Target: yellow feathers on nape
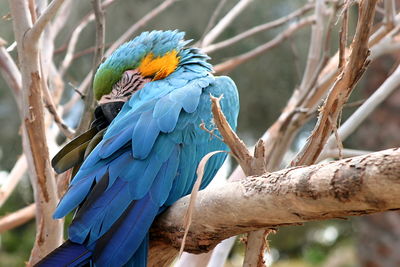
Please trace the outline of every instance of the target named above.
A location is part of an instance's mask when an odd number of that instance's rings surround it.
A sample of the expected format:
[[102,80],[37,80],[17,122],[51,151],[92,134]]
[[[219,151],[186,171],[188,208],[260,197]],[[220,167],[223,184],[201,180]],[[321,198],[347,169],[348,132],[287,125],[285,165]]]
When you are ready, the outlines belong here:
[[138,68],[141,74],[145,77],[153,77],[153,80],[157,80],[162,79],[166,77],[174,71],[178,65],[179,61],[179,58],[176,50],[172,50],[161,57],[154,57],[154,53],[150,53],[145,56]]

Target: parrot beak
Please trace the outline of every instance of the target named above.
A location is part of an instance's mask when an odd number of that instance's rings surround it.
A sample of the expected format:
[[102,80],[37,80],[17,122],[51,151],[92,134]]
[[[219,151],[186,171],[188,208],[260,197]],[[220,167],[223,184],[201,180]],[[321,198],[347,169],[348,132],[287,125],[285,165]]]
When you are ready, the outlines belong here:
[[121,101],[115,101],[113,102],[109,102],[102,104],[100,104],[103,114],[108,122],[111,123],[112,120],[117,116],[125,102]]

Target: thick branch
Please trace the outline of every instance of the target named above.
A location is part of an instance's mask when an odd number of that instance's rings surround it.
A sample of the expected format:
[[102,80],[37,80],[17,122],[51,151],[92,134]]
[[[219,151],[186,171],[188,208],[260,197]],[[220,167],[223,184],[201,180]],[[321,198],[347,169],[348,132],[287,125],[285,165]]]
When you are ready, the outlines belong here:
[[[222,240],[235,235],[259,229],[271,228],[282,225],[295,225],[308,221],[355,216],[384,211],[400,209],[400,149],[396,148],[334,162],[325,163],[306,167],[296,167],[258,176],[251,177],[219,186],[211,187],[199,192],[193,214],[193,220],[186,242],[185,250],[196,253],[202,253],[211,249]],[[182,219],[186,211],[190,195],[178,201],[155,222],[151,231],[151,235],[153,243],[150,257],[152,266],[160,266],[176,255],[183,235],[182,226]],[[175,248],[166,249],[171,246]]]

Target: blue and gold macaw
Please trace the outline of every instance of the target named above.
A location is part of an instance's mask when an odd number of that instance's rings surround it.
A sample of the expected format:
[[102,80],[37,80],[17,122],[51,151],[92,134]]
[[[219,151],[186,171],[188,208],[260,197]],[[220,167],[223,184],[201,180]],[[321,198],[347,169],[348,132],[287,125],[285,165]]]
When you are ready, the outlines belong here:
[[[96,73],[93,86],[95,96],[99,103],[91,129],[71,142],[56,155],[52,163],[58,173],[73,167],[76,173],[71,182],[68,191],[61,200],[54,214],[55,219],[61,218],[76,209],[75,216],[69,228],[69,240],[41,261],[37,266],[80,266],[89,260],[96,266],[146,266],[148,246],[148,231],[155,217],[180,198],[190,193],[196,178],[196,169],[201,159],[211,151],[229,149],[221,140],[201,129],[199,125],[203,123],[209,129],[215,128],[212,119],[210,95],[223,97],[220,103],[230,125],[235,130],[239,108],[238,94],[234,82],[229,77],[215,77],[211,74],[212,68],[207,61],[208,57],[198,49],[186,47],[189,42],[183,40],[184,33],[176,31],[153,31],[144,33],[119,47],[110,57],[101,64]],[[201,188],[206,187],[224,162],[226,155],[218,154],[210,159],[206,166]]]

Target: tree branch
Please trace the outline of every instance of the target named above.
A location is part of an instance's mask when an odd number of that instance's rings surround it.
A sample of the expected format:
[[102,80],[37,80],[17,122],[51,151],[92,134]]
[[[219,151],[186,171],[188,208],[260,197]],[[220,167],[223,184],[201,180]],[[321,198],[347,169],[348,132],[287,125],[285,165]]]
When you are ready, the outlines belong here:
[[12,91],[13,93],[14,98],[20,109],[21,109],[20,96],[22,85],[22,81],[21,74],[17,66],[14,61],[9,54],[4,46],[6,45],[5,41],[0,38],[0,70],[4,79]]
[[224,62],[218,64],[214,66],[214,72],[219,73],[232,70],[245,62],[256,57],[265,52],[275,47],[279,44],[285,40],[294,33],[304,27],[314,22],[314,17],[310,16],[299,21],[289,26],[286,30],[282,32],[273,39],[269,41],[264,44],[257,47],[252,50],[238,56],[236,56]]
[[[50,164],[48,146],[46,140],[44,113],[42,100],[43,88],[43,78],[41,58],[39,52],[39,40],[34,38],[28,38],[27,34],[32,28],[32,23],[27,1],[21,0],[9,0],[10,9],[13,19],[14,33],[17,44],[19,64],[21,69],[22,83],[22,106],[21,119],[23,124],[22,131],[24,153],[27,159],[30,177],[34,188],[36,205],[37,232],[36,236],[35,245],[32,251],[29,264],[34,264],[42,257],[46,255],[61,243],[63,231],[62,226],[62,222],[53,220],[51,215],[57,205],[58,199],[55,180]],[[42,25],[51,14],[56,11],[54,5],[63,1],[55,0],[50,4],[53,8],[48,7],[47,11],[47,15],[43,14],[37,21],[41,20]],[[35,32],[40,34],[42,30],[36,28]]]
[[[193,214],[193,221],[186,242],[185,250],[194,253],[203,253],[208,251],[221,241],[231,236],[259,229],[273,228],[284,225],[297,225],[308,221],[323,220],[348,216],[358,216],[371,213],[400,209],[400,148],[395,148],[348,159],[305,167],[296,167],[258,176],[254,176],[234,182],[229,182],[220,186],[211,187],[199,192]],[[172,259],[177,254],[183,234],[182,227],[182,219],[186,211],[190,196],[186,196],[178,201],[155,221],[151,230],[151,237],[150,266],[161,266]]]
[[220,0],[212,15],[211,15],[208,23],[204,30],[202,36],[196,44],[197,45],[202,46],[201,44],[204,38],[214,25],[215,26],[216,21],[223,7],[227,1],[228,0]]
[[236,17],[253,1],[251,0],[239,0],[239,2],[221,19],[217,24],[204,38],[201,45],[203,46],[207,46],[213,42],[223,31],[227,26],[229,26]]
[[8,230],[12,229],[21,225],[29,221],[34,218],[35,214],[36,204],[33,203],[28,206],[17,211],[2,217],[0,217],[0,234]]
[[[75,59],[74,53],[76,45],[79,39],[79,37],[82,31],[89,23],[95,19],[95,15],[92,9],[87,15],[83,17],[83,18],[74,29],[70,36],[67,46],[67,49],[63,60],[59,68],[60,75],[63,76],[73,60]],[[101,5],[101,6],[104,10],[106,8],[110,5],[116,1],[114,0],[105,0]],[[94,46],[93,50],[97,49]]]
[[[344,140],[360,126],[363,121],[386,99],[399,87],[400,83],[400,65],[398,65],[396,69],[385,81],[356,111],[344,122],[338,130],[339,135],[341,140]],[[335,139],[333,135],[330,136],[324,149],[328,149],[328,150],[333,148]],[[320,158],[326,157],[322,154]]]
[[315,23],[311,27],[311,37],[308,55],[307,63],[299,89],[303,94],[308,91],[311,86],[314,75],[318,67],[321,57],[323,48],[324,26],[326,19],[324,15],[324,12],[326,8],[325,1],[323,0],[317,0],[315,7]]
[[53,98],[51,94],[47,85],[43,85],[43,99],[45,106],[51,115],[59,129],[68,139],[72,139],[73,138],[75,133],[74,130],[69,127],[64,121],[57,111]]
[[393,28],[395,25],[394,21],[395,23],[396,7],[395,0],[385,0],[384,3],[384,10],[385,12],[384,21],[386,24],[388,28]]
[[2,206],[11,194],[23,176],[27,169],[27,164],[25,155],[21,155],[18,159],[10,173],[6,179],[6,182],[1,185],[0,190],[0,209]]
[[[335,84],[331,88],[328,96],[321,110],[318,121],[310,137],[300,153],[296,157],[292,162],[290,166],[306,165],[314,163],[317,159],[331,133],[334,128],[340,114],[343,106],[347,101],[352,91],[365,70],[369,62],[366,58],[369,56],[368,41],[375,11],[375,7],[377,0],[365,0],[360,2],[359,11],[359,16],[355,35],[351,45],[352,49],[348,60],[337,77]],[[329,123],[330,120],[335,123]]]
[[47,7],[45,11],[43,13],[37,20],[32,27],[28,32],[29,38],[32,42],[35,42],[39,40],[40,36],[44,29],[52,18],[57,12],[59,8],[60,8],[64,1],[65,0],[53,0]]
[[217,43],[209,45],[201,49],[206,53],[211,53],[223,48],[234,44],[244,39],[254,35],[260,32],[265,31],[280,26],[294,18],[302,15],[311,9],[314,5],[310,3],[303,7],[285,16],[270,22],[260,25],[254,27],[233,37]]
[[[96,35],[95,50],[93,62],[91,82],[93,86],[94,77],[97,69],[100,64],[104,54],[105,44],[105,19],[104,12],[102,8],[100,0],[91,0],[95,16],[96,24]],[[76,131],[79,134],[85,131],[89,126],[93,118],[94,110],[96,105],[96,101],[94,98],[94,94],[93,90],[88,90],[85,95],[84,104],[84,110],[78,127]]]

